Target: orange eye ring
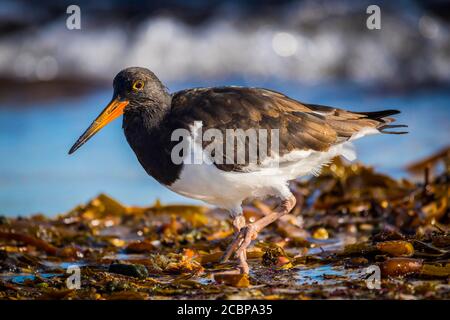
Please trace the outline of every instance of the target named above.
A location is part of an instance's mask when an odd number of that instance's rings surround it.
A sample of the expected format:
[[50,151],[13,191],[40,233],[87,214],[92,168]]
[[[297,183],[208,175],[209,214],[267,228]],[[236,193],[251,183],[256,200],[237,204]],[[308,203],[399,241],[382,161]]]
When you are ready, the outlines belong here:
[[133,90],[138,91],[142,90],[144,87],[144,82],[142,80],[138,80],[133,83]]

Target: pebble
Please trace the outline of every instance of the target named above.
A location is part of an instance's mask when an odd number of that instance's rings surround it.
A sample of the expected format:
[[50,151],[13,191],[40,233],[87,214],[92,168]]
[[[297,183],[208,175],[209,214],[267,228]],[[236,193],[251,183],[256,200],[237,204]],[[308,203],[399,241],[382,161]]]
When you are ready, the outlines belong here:
[[120,274],[142,279],[148,277],[148,272],[147,268],[143,265],[139,264],[130,264],[115,263],[111,264],[108,271],[112,273]]

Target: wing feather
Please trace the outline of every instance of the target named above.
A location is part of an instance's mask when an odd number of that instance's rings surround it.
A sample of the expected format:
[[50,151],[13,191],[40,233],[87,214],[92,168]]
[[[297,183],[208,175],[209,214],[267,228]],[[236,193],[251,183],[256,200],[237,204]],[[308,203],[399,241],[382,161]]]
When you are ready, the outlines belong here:
[[[200,88],[181,91],[174,94],[172,98],[172,113],[170,118],[177,119],[177,125],[187,128],[196,120],[202,122],[204,131],[211,128],[220,130],[225,138],[225,129],[267,129],[270,136],[270,130],[279,129],[279,155],[282,156],[294,150],[327,151],[330,147],[349,139],[364,128],[378,128],[391,122],[392,119],[383,117],[399,112],[392,110],[376,112],[358,113],[321,105],[305,104],[290,98],[278,92],[265,89],[237,87],[219,87],[217,88]],[[219,169],[230,171],[241,171],[249,164],[226,164],[226,155],[223,151],[223,164],[215,164]],[[204,141],[203,148],[208,145],[211,141]],[[265,159],[258,158],[258,164]],[[248,151],[248,139],[245,146]]]

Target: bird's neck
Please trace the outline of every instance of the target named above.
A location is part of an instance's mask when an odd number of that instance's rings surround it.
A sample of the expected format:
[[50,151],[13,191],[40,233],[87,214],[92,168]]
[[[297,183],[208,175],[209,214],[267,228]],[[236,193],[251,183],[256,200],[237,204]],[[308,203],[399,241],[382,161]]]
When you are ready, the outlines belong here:
[[161,183],[168,185],[172,184],[176,179],[181,169],[180,165],[175,165],[171,160],[170,138],[171,134],[171,130],[165,125],[166,119],[170,113],[170,103],[166,104],[162,103],[156,104],[151,104],[147,103],[142,107],[136,107],[131,109],[124,113],[123,124],[124,133],[129,144],[135,153],[139,161],[148,174],[152,176]]

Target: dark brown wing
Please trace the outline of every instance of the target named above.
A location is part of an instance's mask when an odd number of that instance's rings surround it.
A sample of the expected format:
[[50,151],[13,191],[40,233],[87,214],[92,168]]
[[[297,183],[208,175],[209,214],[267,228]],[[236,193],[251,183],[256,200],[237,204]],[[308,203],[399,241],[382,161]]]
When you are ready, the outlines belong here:
[[[280,93],[265,89],[238,87],[218,87],[214,88],[200,88],[181,91],[174,94],[172,100],[172,106],[171,119],[176,119],[174,126],[188,128],[196,121],[202,121],[203,131],[213,128],[220,130],[225,137],[227,129],[265,129],[269,132],[273,129],[279,129],[279,151],[280,157],[294,150],[303,150],[326,151],[333,145],[348,139],[364,127],[378,127],[391,121],[382,118],[399,112],[391,110],[371,115],[367,113],[356,113],[326,106],[304,104]],[[224,171],[240,171],[248,164],[227,164],[225,155],[223,163],[215,165]],[[258,151],[258,164],[263,160],[264,154]],[[203,147],[207,146],[210,142],[204,140]],[[248,150],[248,140],[246,140],[246,150]]]

